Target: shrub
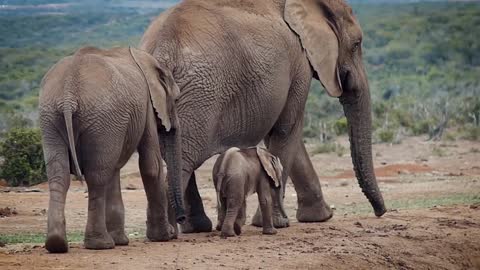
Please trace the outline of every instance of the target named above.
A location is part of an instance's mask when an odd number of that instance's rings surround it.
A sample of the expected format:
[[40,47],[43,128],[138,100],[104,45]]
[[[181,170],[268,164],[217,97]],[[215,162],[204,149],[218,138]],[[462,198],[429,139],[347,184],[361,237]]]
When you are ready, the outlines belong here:
[[471,125],[468,125],[463,128],[462,129],[462,138],[468,140],[476,141],[480,140],[480,127],[475,126]]
[[378,132],[378,137],[380,141],[380,142],[387,143],[387,142],[389,143],[393,142],[394,138],[394,132],[392,130],[388,129],[383,129]]
[[341,135],[346,134],[348,129],[347,125],[347,121],[346,117],[342,117],[334,122],[334,128],[335,132],[337,135]]
[[341,145],[336,143],[321,143],[314,148],[311,153],[313,155],[325,153],[330,153],[334,152],[338,155],[336,156],[342,157],[347,151],[347,149]]
[[3,163],[0,167],[0,176],[6,179],[10,186],[31,185],[46,181],[46,171],[43,156],[40,131],[38,129],[24,128],[13,128],[5,134],[5,139],[0,144],[0,155],[3,159]]
[[430,120],[420,120],[416,122],[415,122],[411,129],[412,129],[413,135],[420,135],[429,133],[430,129],[431,124],[432,126],[432,121]]
[[336,147],[337,146],[333,143],[322,143],[318,145],[312,150],[312,155],[320,154],[325,153],[330,153],[335,151]]
[[318,137],[319,133],[318,129],[317,129],[313,127],[305,127],[303,130],[303,137],[308,138],[313,138]]

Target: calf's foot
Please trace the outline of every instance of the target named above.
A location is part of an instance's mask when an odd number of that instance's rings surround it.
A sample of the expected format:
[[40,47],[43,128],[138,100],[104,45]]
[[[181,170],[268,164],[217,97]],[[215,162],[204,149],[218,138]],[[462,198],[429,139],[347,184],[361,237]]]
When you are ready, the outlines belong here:
[[266,235],[273,235],[277,234],[277,230],[274,228],[263,228],[263,232],[262,233]]

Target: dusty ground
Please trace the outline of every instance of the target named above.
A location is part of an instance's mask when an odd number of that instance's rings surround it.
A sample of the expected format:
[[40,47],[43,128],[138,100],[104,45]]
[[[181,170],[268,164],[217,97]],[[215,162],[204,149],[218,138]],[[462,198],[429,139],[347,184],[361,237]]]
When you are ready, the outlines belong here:
[[[378,179],[388,207],[390,211],[381,218],[375,217],[353,177],[352,166],[348,153],[341,157],[334,154],[316,154],[312,159],[321,180],[327,201],[336,209],[334,219],[324,223],[301,224],[295,221],[296,198],[293,186],[287,188],[285,204],[291,220],[291,227],[280,230],[277,236],[263,236],[260,229],[248,225],[241,236],[226,240],[220,239],[217,232],[191,235],[181,235],[179,239],[165,243],[152,243],[144,242],[146,200],[138,177],[135,155],[122,172],[123,195],[127,211],[126,216],[127,229],[132,239],[129,247],[118,247],[113,250],[101,251],[84,250],[79,242],[72,243],[69,253],[60,255],[48,254],[39,243],[25,244],[8,244],[12,236],[45,233],[48,190],[45,184],[20,192],[6,188],[0,189],[0,208],[8,207],[16,212],[0,218],[0,241],[8,242],[5,247],[0,247],[0,269],[217,269],[366,269],[480,269],[480,143],[464,142],[425,142],[423,138],[409,138],[399,145],[374,145],[374,152]],[[69,234],[78,236],[86,224],[86,199],[85,187],[76,182],[71,185],[67,200],[67,226]],[[211,180],[211,168],[215,159],[210,159],[201,167],[197,178],[207,213],[215,222],[215,194]],[[252,216],[256,207],[255,195],[249,199],[248,216]],[[347,142],[343,138],[340,143],[347,146]]]

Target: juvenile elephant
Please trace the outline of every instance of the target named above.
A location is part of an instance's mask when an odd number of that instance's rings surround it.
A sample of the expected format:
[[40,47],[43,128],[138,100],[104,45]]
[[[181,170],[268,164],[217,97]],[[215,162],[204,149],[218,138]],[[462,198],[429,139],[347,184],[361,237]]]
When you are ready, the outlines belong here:
[[277,205],[281,211],[282,217],[287,217],[283,207],[282,181],[283,167],[279,158],[272,155],[265,149],[258,147],[243,149],[233,147],[218,157],[213,169],[213,180],[217,194],[217,203],[218,221],[216,229],[221,231],[221,237],[228,237],[241,234],[241,227],[245,224],[246,212],[246,198],[250,195],[256,192],[258,196],[259,204],[263,219],[263,234],[277,234],[273,224],[273,204]]
[[139,151],[139,166],[148,201],[147,218],[147,237],[153,241],[165,241],[171,239],[172,233],[167,216],[167,197],[165,185],[163,181],[163,163],[159,145],[163,146],[167,163],[170,192],[177,218],[181,219],[183,214],[182,198],[179,178],[181,167],[180,137],[176,110],[174,102],[179,90],[173,79],[170,71],[148,54],[140,50],[128,48],[118,48],[103,50],[92,47],[86,47],[77,51],[73,56],[65,57],[50,69],[43,79],[39,102],[40,121],[50,194],[48,213],[48,230],[45,247],[48,251],[56,253],[68,251],[64,211],[66,195],[70,184],[70,172],[82,177],[82,170],[88,187],[88,216],[84,241],[86,249],[108,249],[118,245],[127,245],[129,241],[124,230],[124,207],[121,195],[119,172],[135,150]]
[[[317,222],[331,219],[332,211],[324,199],[318,177],[313,167],[302,140],[304,110],[312,78],[320,80],[329,95],[339,98],[347,119],[353,165],[360,187],[370,202],[377,216],[382,216],[386,211],[382,195],[378,187],[373,166],[371,143],[372,125],[370,95],[366,71],[362,62],[362,31],[351,9],[343,0],[185,0],[163,13],[149,26],[141,41],[141,48],[169,67],[181,91],[177,105],[182,132],[183,170],[187,221],[182,227],[183,232],[211,231],[212,223],[205,214],[195,181],[194,171],[208,158],[231,147],[245,148],[256,145],[263,140],[271,153],[280,158],[284,167],[283,183],[290,175],[297,193],[298,207],[296,218],[302,222]],[[282,217],[279,209],[274,208],[274,223],[276,227],[288,226],[288,220]],[[258,210],[252,223],[260,226],[262,221]]]

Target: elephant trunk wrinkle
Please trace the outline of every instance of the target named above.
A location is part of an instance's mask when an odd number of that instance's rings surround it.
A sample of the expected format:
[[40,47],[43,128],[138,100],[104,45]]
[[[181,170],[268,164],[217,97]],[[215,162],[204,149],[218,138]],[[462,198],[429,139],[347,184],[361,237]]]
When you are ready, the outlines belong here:
[[371,128],[372,124],[370,104],[370,95],[364,91],[353,103],[345,102],[345,100],[341,100],[347,120],[349,129],[349,138],[351,146],[351,155],[355,173],[362,191],[368,199],[374,209],[376,216],[382,216],[386,211],[382,195],[378,187],[373,166],[371,139]]
[[183,205],[181,173],[179,173],[181,166],[181,157],[180,140],[179,142],[180,134],[178,129],[174,128],[167,132],[166,133],[166,141],[165,145],[166,147],[165,151],[166,159],[167,164],[169,167],[167,171],[167,177],[169,182],[169,186],[168,193],[169,191],[170,204],[175,210],[176,219],[178,223],[183,224],[186,219],[185,211]]

